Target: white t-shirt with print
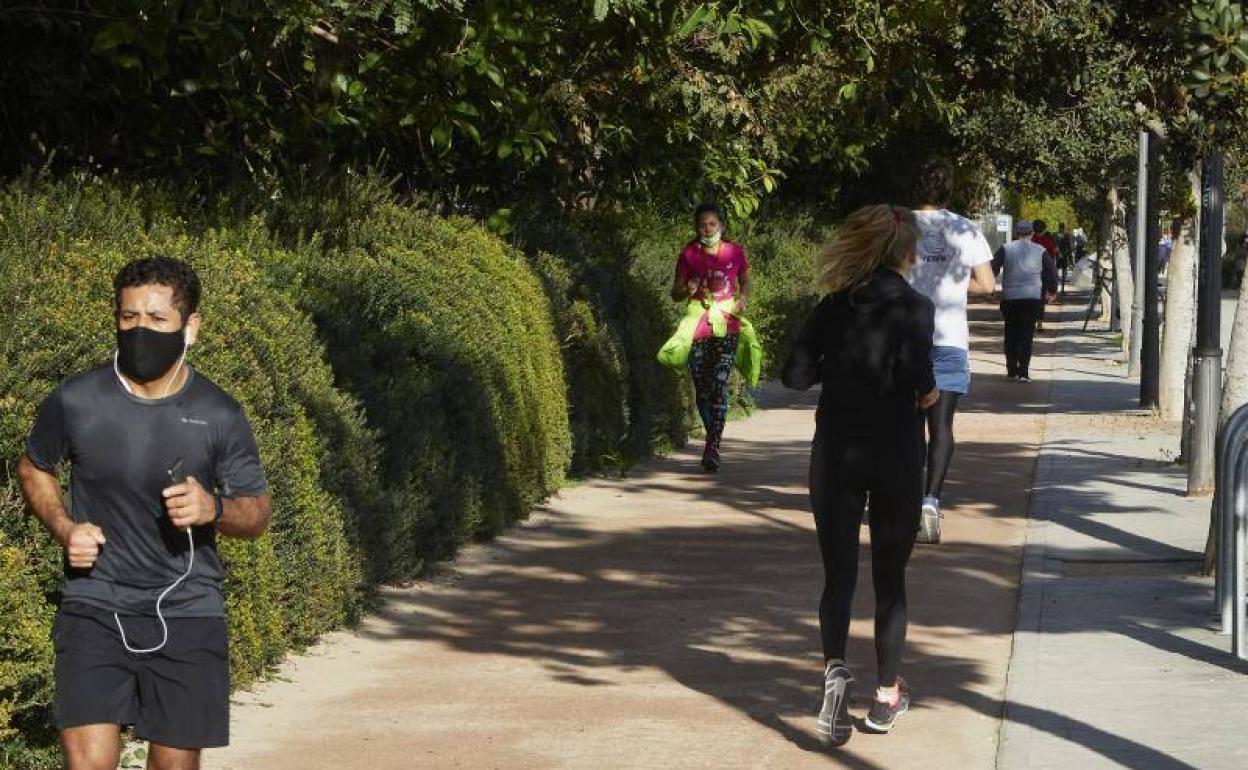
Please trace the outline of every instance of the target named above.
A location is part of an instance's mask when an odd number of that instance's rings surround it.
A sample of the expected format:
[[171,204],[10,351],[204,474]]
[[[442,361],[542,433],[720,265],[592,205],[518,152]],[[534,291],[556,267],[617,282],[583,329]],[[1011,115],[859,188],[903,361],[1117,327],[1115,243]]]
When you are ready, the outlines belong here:
[[977,224],[960,215],[943,209],[914,212],[920,231],[917,249],[917,262],[910,279],[914,288],[932,300],[935,307],[935,328],[933,345],[969,349],[969,332],[966,313],[968,287],[973,267],[992,261],[991,249]]

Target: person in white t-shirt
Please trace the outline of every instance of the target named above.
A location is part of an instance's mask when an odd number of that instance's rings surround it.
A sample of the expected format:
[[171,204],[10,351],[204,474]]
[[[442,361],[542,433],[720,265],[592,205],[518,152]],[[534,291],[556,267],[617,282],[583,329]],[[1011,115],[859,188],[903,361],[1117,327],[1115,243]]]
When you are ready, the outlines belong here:
[[940,542],[940,496],[954,450],[953,422],[959,399],[970,390],[968,309],[968,293],[991,294],[995,289],[991,248],[977,224],[945,208],[952,197],[954,181],[953,169],[947,161],[935,159],[921,168],[913,191],[919,205],[915,214],[921,233],[918,245],[917,265],[910,277],[913,287],[933,301],[935,308],[935,325],[932,356],[939,400],[927,413],[928,444],[922,513],[917,542],[931,544]]

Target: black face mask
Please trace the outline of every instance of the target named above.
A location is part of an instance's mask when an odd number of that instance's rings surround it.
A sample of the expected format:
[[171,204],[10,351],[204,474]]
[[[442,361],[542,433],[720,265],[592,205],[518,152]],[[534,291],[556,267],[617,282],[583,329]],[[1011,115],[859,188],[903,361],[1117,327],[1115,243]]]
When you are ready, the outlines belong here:
[[175,365],[185,348],[184,329],[171,332],[161,332],[139,326],[130,329],[117,331],[118,368],[130,379],[140,383],[147,383],[158,379],[164,375]]

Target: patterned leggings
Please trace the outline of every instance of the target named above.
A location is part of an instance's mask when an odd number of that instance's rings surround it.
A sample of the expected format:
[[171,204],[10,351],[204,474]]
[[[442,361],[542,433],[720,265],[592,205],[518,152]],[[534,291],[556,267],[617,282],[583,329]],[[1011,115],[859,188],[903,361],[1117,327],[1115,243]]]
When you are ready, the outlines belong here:
[[718,452],[726,420],[729,399],[728,382],[734,362],[739,335],[730,334],[724,337],[695,340],[687,363],[695,388],[696,402],[706,433],[706,446]]

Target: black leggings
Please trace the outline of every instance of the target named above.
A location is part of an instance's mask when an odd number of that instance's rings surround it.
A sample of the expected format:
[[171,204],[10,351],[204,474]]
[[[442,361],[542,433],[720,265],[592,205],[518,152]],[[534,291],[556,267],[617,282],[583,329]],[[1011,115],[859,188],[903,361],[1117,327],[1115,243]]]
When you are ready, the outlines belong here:
[[954,418],[961,393],[941,391],[938,402],[928,410],[926,415],[928,440],[926,470],[925,495],[940,498],[955,446],[953,431]]
[[812,447],[810,489],[825,579],[819,612],[824,660],[845,658],[859,559],[859,536],[864,507],[869,493],[873,581],[876,601],[874,638],[880,687],[895,684],[907,630],[905,570],[915,542],[920,512],[923,443],[922,424],[916,416],[911,425],[888,436],[856,439],[833,426],[819,427]]

